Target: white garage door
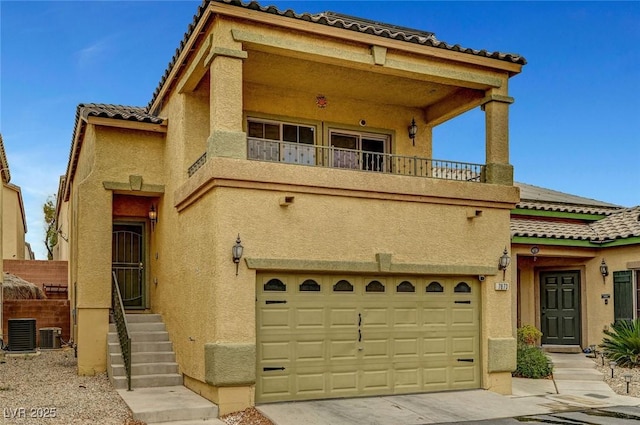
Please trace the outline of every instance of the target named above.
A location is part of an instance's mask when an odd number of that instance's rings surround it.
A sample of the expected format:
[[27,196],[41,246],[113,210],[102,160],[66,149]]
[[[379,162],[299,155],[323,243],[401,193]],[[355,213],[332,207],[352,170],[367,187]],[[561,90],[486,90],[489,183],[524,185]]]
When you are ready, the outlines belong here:
[[479,327],[480,318],[478,281],[464,277],[441,277],[419,278],[402,277],[322,276],[259,274],[257,282],[257,368],[256,401],[264,402],[409,393],[480,388]]

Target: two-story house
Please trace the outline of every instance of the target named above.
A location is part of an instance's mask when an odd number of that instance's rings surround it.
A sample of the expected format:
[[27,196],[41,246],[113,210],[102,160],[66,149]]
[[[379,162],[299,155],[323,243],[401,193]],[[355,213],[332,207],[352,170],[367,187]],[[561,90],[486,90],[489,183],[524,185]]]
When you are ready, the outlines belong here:
[[[117,282],[127,312],[160,313],[168,329],[185,385],[219,404],[222,414],[260,402],[408,393],[477,388],[510,394],[515,357],[510,286],[511,266],[505,269],[510,243],[510,212],[519,199],[509,159],[509,79],[520,72],[526,60],[518,55],[469,49],[439,41],[434,34],[333,13],[297,14],[232,0],[203,2],[146,108],[87,103],[78,106],[69,162],[61,192],[59,223],[69,241],[70,280],[79,374],[104,372],[113,282]],[[487,147],[484,164],[432,160],[433,128],[479,107],[486,115],[486,134],[477,139]]]

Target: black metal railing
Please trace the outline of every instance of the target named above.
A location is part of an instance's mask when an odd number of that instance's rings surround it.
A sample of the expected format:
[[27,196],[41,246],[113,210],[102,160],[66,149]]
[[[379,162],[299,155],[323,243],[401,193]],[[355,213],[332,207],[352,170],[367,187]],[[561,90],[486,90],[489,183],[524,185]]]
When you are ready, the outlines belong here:
[[[247,159],[261,161],[286,163],[318,167],[348,169],[411,176],[451,180],[475,182],[485,182],[485,164],[480,164],[392,154],[388,153],[346,149],[329,146],[314,145],[255,138],[247,138]],[[206,151],[188,170],[189,178],[206,163],[207,157]]]
[[206,152],[203,154],[189,167],[188,172],[188,176],[190,177],[200,168],[206,163],[207,159],[207,154]]
[[452,180],[478,182],[484,182],[485,166],[481,164],[469,163],[401,155],[379,152],[347,149],[330,146],[325,146],[286,142],[255,138],[247,138],[247,158],[253,160],[288,163],[302,165],[321,167],[346,169],[412,176]]
[[131,338],[127,323],[125,312],[120,292],[117,278],[115,272],[112,272],[112,304],[113,314],[117,331],[127,378],[127,386],[129,391],[131,391]]

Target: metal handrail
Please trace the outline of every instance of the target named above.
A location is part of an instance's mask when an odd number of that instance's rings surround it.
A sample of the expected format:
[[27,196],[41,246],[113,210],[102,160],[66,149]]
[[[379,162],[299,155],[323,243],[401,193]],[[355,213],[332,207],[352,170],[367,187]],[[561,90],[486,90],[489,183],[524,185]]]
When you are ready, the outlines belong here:
[[[288,142],[250,137],[247,140],[247,159],[261,161],[286,163],[319,167],[347,169],[410,176],[450,180],[474,182],[485,182],[485,164],[480,164],[436,159],[360,150],[345,149],[337,147]],[[189,167],[188,173],[190,177],[206,163],[207,156],[206,152]]]
[[124,308],[119,288],[117,277],[115,272],[112,272],[113,279],[112,282],[112,306],[114,314],[114,318],[117,331],[126,373],[128,390],[131,391],[131,338],[127,322]]

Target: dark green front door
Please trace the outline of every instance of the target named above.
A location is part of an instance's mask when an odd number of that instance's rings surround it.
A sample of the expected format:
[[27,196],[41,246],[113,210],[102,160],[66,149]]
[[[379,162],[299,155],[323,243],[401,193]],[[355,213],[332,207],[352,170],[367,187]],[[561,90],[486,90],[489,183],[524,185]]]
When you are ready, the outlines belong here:
[[541,319],[542,343],[552,345],[580,345],[580,275],[578,271],[563,271],[561,272],[544,272],[540,273],[541,289]]

